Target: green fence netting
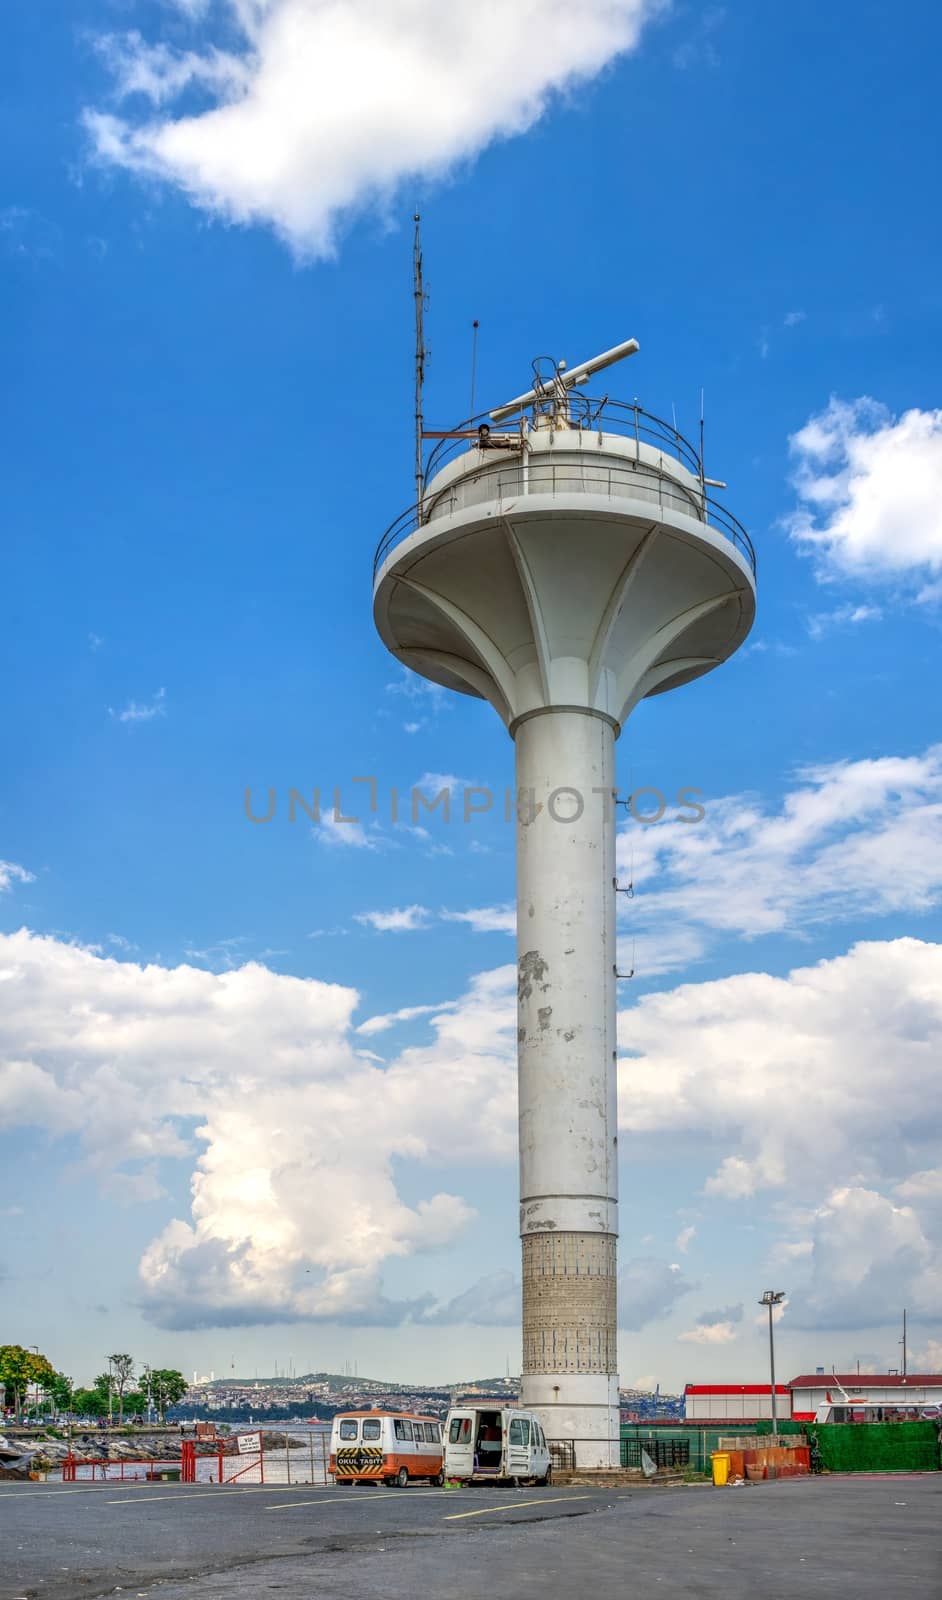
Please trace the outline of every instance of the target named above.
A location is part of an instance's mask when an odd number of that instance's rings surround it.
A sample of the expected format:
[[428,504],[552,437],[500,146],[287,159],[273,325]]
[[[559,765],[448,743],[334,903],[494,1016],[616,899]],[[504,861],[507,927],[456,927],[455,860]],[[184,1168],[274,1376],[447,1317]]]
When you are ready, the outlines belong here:
[[809,1425],[807,1433],[816,1435],[822,1468],[837,1472],[897,1471],[923,1471],[940,1470],[940,1449],[938,1423],[930,1421]]

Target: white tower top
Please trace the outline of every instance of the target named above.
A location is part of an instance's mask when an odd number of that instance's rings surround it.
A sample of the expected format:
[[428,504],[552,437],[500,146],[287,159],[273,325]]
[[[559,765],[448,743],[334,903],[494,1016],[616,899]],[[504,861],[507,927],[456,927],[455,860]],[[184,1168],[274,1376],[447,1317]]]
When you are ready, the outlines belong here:
[[374,566],[374,614],[379,633],[397,658],[437,683],[490,700],[508,726],[530,711],[555,704],[579,705],[608,716],[620,727],[640,699],[689,682],[718,666],[743,642],[755,616],[755,561],[751,540],[736,519],[710,497],[699,451],[673,427],[634,403],[592,398],[580,390],[587,378],[638,350],[633,339],[570,369],[541,357],[534,365],[536,380],[530,391],[490,412],[491,422],[516,421],[513,429],[499,434],[486,421],[444,437],[429,458],[422,502],[391,526],[378,549]]

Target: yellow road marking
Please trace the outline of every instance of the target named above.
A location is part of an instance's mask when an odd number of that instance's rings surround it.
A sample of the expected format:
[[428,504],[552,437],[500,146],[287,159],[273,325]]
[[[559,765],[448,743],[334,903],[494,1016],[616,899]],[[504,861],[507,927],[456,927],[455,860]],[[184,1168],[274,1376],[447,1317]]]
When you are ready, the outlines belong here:
[[511,1511],[520,1507],[561,1503],[589,1499],[588,1495],[556,1497],[551,1499],[541,1498],[525,1501],[516,1500],[504,1505],[486,1507],[480,1510],[446,1516],[443,1520],[458,1520],[490,1513]]

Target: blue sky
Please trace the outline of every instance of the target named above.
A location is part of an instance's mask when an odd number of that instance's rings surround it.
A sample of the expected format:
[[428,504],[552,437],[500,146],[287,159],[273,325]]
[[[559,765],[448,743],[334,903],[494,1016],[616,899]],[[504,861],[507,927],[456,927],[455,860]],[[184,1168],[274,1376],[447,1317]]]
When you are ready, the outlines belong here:
[[[941,28],[934,6],[593,3],[577,21],[555,0],[443,16],[424,0],[395,0],[379,20],[361,0],[51,0],[5,14],[0,264],[4,285],[2,420],[6,591],[0,816],[0,1057],[7,1331],[85,1376],[116,1346],[185,1370],[359,1364],[361,1371],[444,1380],[518,1364],[510,906],[513,832],[501,820],[394,827],[388,795],[434,773],[504,791],[513,748],[490,708],[407,679],[372,630],[369,575],[375,542],[411,497],[411,211],[421,205],[430,302],[427,419],[446,427],[468,410],[472,318],[479,318],[478,403],[520,393],[538,352],[579,359],[633,334],[642,349],[610,386],[693,433],[704,388],[707,464],[759,551],[759,617],[749,644],[720,672],[639,708],[618,744],[622,787],[702,788],[708,817],[695,836],[626,824],[620,850],[639,887],[623,926],[637,969],[622,1019],[622,1380],[762,1376],[757,1297],[772,1280],[791,1293],[782,1323],[785,1366],[896,1361],[896,1312],[909,1305],[913,1357],[942,1361],[942,1121],[935,1069],[942,1031],[942,769],[935,688],[942,593],[942,307],[934,89]],[[287,818],[287,789],[334,791],[365,821],[345,832]],[[270,824],[246,821],[245,788],[278,798]],[[369,773],[379,785],[375,818],[351,778]]]

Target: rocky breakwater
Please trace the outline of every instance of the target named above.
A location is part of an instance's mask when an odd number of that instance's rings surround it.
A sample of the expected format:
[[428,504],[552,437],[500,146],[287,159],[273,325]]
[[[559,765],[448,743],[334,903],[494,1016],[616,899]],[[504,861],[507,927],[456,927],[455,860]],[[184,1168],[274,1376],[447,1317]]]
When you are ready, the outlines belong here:
[[0,1436],[0,1479],[24,1479],[32,1472],[45,1473],[60,1470],[64,1461],[70,1456],[78,1462],[143,1460],[155,1462],[180,1460],[180,1437],[178,1432],[136,1432],[132,1436],[75,1430],[71,1442],[57,1436],[38,1434],[14,1437]]

